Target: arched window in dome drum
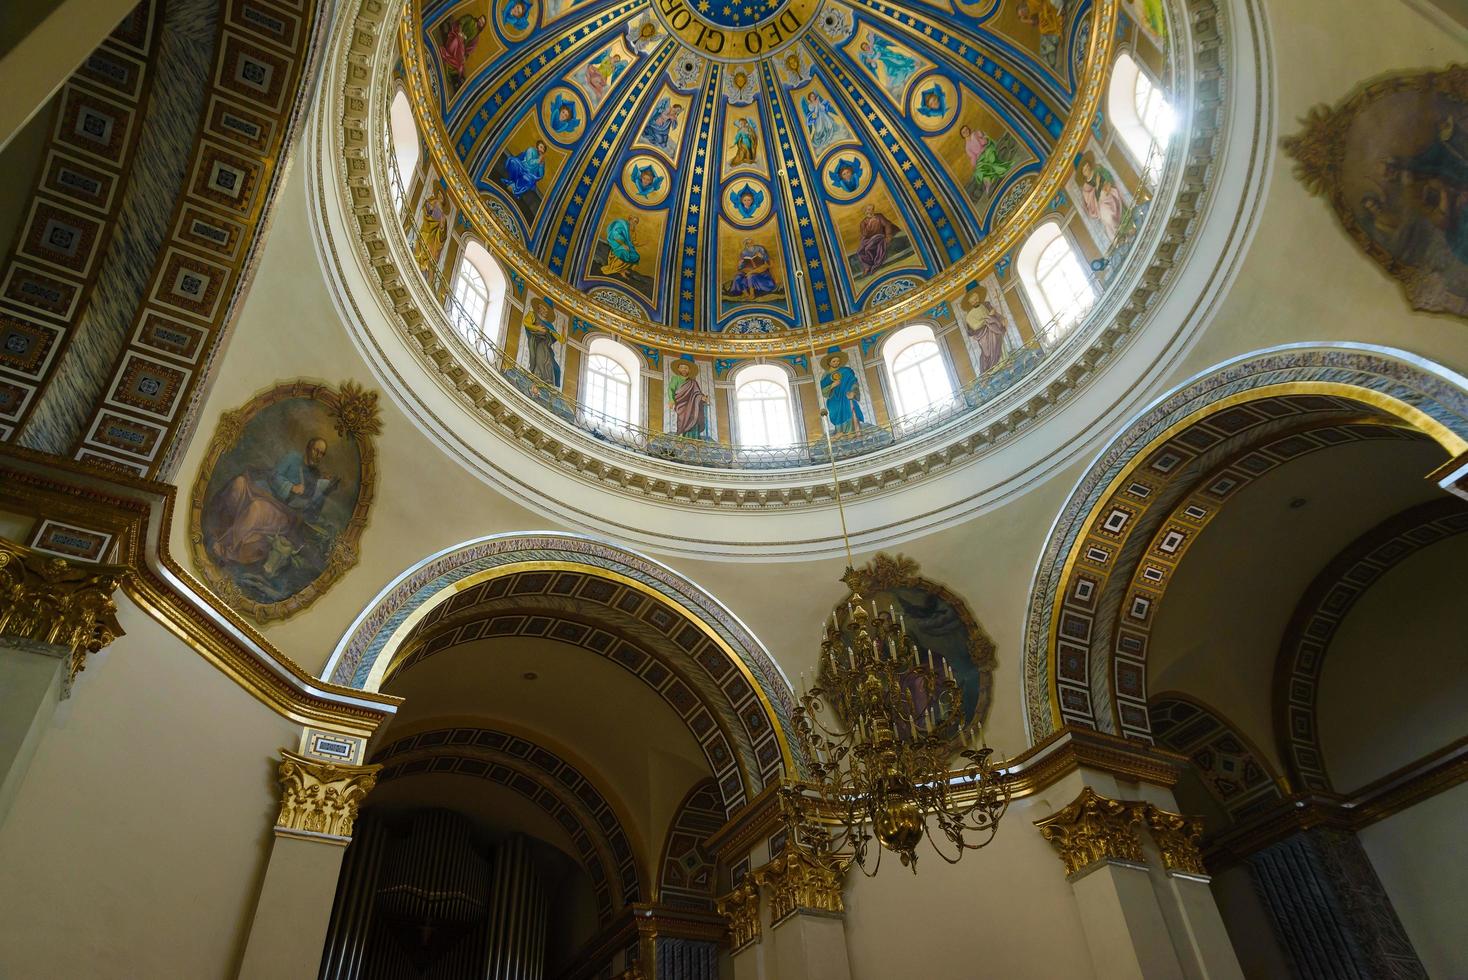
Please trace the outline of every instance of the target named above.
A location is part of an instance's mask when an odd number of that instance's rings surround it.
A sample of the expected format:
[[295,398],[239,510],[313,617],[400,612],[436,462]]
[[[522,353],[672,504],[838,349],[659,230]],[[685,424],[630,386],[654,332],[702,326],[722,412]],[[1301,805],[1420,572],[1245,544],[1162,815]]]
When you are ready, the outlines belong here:
[[738,444],[748,447],[787,447],[795,443],[794,406],[788,376],[779,368],[772,365],[752,365],[742,369],[734,376],[734,396]]
[[1095,286],[1079,254],[1056,222],[1048,220],[1034,231],[1021,249],[1016,264],[1025,294],[1035,314],[1036,332],[1044,342],[1051,342],[1061,333],[1075,325],[1094,303],[1097,295]]
[[893,414],[900,419],[922,413],[935,406],[950,403],[955,393],[955,386],[932,327],[926,324],[913,324],[896,332],[882,348],[896,409]]
[[483,356],[492,359],[493,349],[489,346],[501,343],[501,325],[505,295],[505,278],[498,264],[480,242],[467,240],[453,280],[447,312],[456,330]]
[[1144,178],[1150,185],[1159,176],[1165,150],[1176,124],[1175,113],[1154,77],[1135,61],[1129,52],[1123,51],[1117,58],[1113,68],[1107,101],[1109,115],[1126,151],[1142,169]]
[[389,154],[395,165],[396,175],[389,174],[389,186],[392,194],[394,211],[401,214],[406,193],[414,178],[420,156],[420,144],[408,96],[405,91],[399,89],[392,100],[389,111],[388,148]]
[[615,427],[631,425],[640,395],[640,373],[637,355],[624,345],[609,337],[599,335],[588,343],[580,401],[589,411],[588,423],[593,426],[602,425]]

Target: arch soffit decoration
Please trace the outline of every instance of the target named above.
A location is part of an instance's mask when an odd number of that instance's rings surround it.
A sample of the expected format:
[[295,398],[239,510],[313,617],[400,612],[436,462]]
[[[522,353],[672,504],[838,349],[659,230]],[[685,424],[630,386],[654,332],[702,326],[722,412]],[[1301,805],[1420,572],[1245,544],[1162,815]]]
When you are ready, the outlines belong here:
[[1204,787],[1234,822],[1266,808],[1286,794],[1288,788],[1254,743],[1243,735],[1225,716],[1201,700],[1175,690],[1156,694],[1148,704],[1157,743],[1190,759]]
[[1440,498],[1408,509],[1367,531],[1334,557],[1305,590],[1285,630],[1276,662],[1273,699],[1276,738],[1289,782],[1302,790],[1334,792],[1319,739],[1318,715],[1319,685],[1331,643],[1357,601],[1391,569],[1427,547],[1468,530],[1468,503],[1456,498]]
[[[383,676],[383,686],[435,655],[481,640],[532,636],[583,649],[625,669],[659,696],[679,718],[697,743],[725,798],[742,799],[749,772],[759,773],[763,783],[773,779],[777,757],[762,713],[735,714],[735,706],[747,707],[753,693],[741,686],[713,645],[680,617],[670,616],[665,607],[617,583],[575,571],[517,571],[474,585],[432,611],[414,627],[393,656]],[[704,666],[703,670],[692,669],[691,659]],[[590,606],[599,607],[595,615],[586,613]]]
[[703,911],[713,911],[716,886],[716,859],[704,848],[704,842],[725,823],[717,783],[711,779],[705,779],[692,787],[675,812],[664,840],[658,867],[658,903]]
[[[1233,468],[1230,486],[1204,481],[1231,452],[1246,460],[1250,449],[1289,431],[1321,449],[1322,429],[1375,425],[1414,430],[1441,445],[1452,461],[1431,475],[1446,489],[1468,497],[1458,478],[1468,455],[1468,379],[1411,353],[1367,344],[1287,344],[1243,355],[1184,382],[1143,411],[1096,458],[1058,514],[1037,565],[1026,620],[1024,688],[1027,721],[1032,745],[1067,724],[1151,739],[1145,688],[1145,633],[1122,630],[1122,614],[1149,625],[1181,550],[1250,473]],[[1176,513],[1170,507],[1191,489],[1213,500],[1186,501]],[[1167,529],[1157,517],[1177,513],[1181,525]],[[1120,587],[1132,582],[1128,608],[1122,609]]]
[[378,776],[379,783],[421,775],[451,775],[488,780],[517,793],[540,808],[568,835],[578,852],[576,856],[590,877],[597,903],[599,922],[608,922],[614,910],[645,899],[644,867],[618,810],[581,769],[529,736],[499,729],[464,725],[434,728],[403,735],[374,752],[371,761],[384,765]]
[[378,691],[395,653],[431,614],[438,620],[466,603],[458,598],[478,585],[523,572],[546,573],[545,591],[553,593],[558,573],[617,585],[614,595],[636,593],[651,601],[643,620],[677,645],[687,673],[707,677],[728,713],[741,721],[734,741],[742,741],[757,765],[739,781],[721,780],[725,808],[730,815],[772,781],[806,771],[803,756],[795,754],[789,724],[793,703],[789,684],[760,641],[733,613],[695,584],[664,565],[636,553],[586,536],[551,532],[543,534],[502,534],[471,540],[424,559],[389,584],[357,618],[328,661],[322,675],[350,688]]

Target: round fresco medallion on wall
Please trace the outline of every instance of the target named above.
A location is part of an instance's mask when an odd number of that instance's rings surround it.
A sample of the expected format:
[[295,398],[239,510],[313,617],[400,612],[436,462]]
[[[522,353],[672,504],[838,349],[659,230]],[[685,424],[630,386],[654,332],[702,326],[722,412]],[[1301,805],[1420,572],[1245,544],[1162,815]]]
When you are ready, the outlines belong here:
[[839,201],[851,201],[863,195],[871,184],[872,170],[870,163],[861,152],[847,148],[838,150],[828,155],[821,164],[822,188],[828,198]]
[[579,94],[569,87],[556,87],[547,94],[541,105],[542,124],[545,132],[553,141],[565,147],[577,142],[585,131],[587,112]]
[[948,77],[934,73],[919,79],[913,87],[908,99],[908,114],[917,127],[925,132],[936,134],[947,129],[956,118],[959,106],[959,96],[955,85]]
[[767,186],[760,180],[747,177],[741,177],[725,185],[722,195],[722,209],[726,218],[741,227],[753,227],[763,222],[770,215],[772,207],[771,194]]
[[193,487],[189,530],[195,565],[211,589],[233,609],[261,622],[287,618],[310,604],[357,562],[358,544],[375,491],[376,475],[373,438],[380,430],[376,393],[346,381],[339,390],[317,382],[299,381],[281,384],[256,396],[239,410],[223,413]]
[[628,162],[623,172],[623,181],[624,189],[630,200],[637,205],[650,207],[660,204],[667,198],[670,184],[667,167],[663,162],[647,155],[636,156]]
[[494,7],[496,24],[502,34],[510,41],[521,41],[528,37],[535,28],[539,12],[539,0],[492,0]]

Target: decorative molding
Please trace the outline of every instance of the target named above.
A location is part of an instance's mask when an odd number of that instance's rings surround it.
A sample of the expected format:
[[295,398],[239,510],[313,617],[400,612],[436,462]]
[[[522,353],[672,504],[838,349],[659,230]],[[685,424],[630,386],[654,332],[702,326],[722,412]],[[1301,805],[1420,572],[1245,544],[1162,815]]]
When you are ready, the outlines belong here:
[[1181,815],[1147,804],[1144,808],[1144,820],[1160,853],[1164,868],[1170,872],[1203,877],[1208,875],[1200,847],[1200,842],[1203,832],[1202,818]]
[[707,777],[693,786],[675,811],[666,835],[658,868],[658,884],[656,900],[664,906],[707,912],[713,910],[717,875],[716,860],[705,844],[709,836],[723,825],[726,815],[716,780]]
[[1115,800],[1100,796],[1090,786],[1085,786],[1076,800],[1055,814],[1034,822],[1042,836],[1053,846],[1065,867],[1067,876],[1073,877],[1102,862],[1144,866],[1142,840],[1137,830],[1143,820],[1145,804]]
[[1328,562],[1303,593],[1283,634],[1274,672],[1274,718],[1280,753],[1291,785],[1308,791],[1333,791],[1320,741],[1317,716],[1320,680],[1333,638],[1359,599],[1390,570],[1431,545],[1468,531],[1468,503],[1455,497],[1437,499],[1409,509],[1385,521],[1350,543]]
[[169,551],[167,530],[173,519],[176,488],[96,466],[58,458],[11,445],[0,445],[0,506],[15,513],[46,516],[114,538],[115,562],[127,570],[120,588],[136,604],[257,700],[291,721],[366,738],[395,713],[399,698],[339,686],[313,677],[268,642],[251,624],[225,606],[173,559]]
[[213,63],[203,101],[205,108],[187,163],[186,176],[142,296],[108,376],[107,387],[71,449],[73,459],[98,461],[147,477],[167,476],[175,465],[199,411],[217,357],[247,289],[264,242],[270,214],[286,172],[283,166],[307,109],[308,84],[332,16],[325,0],[307,0],[269,9],[234,0],[220,16]]
[[[1144,515],[1166,513],[1189,487],[1212,494],[1210,508],[1220,506],[1245,478],[1237,472],[1221,484],[1200,485],[1194,482],[1230,453],[1279,434],[1286,425],[1302,428],[1365,422],[1419,430],[1455,457],[1468,450],[1468,382],[1455,373],[1405,352],[1359,344],[1291,344],[1243,355],[1183,382],[1139,415],[1099,454],[1063,507],[1037,564],[1026,623],[1024,684],[1030,737],[1039,740],[1066,723],[1150,738],[1145,703],[1145,636],[1128,638],[1119,620],[1121,595],[1107,590],[1106,583],[1143,560],[1141,545],[1158,525]],[[1153,608],[1148,600],[1145,609],[1135,610],[1148,619]],[[1169,576],[1159,565],[1162,583]]]
[[375,786],[380,765],[355,766],[320,762],[283,748],[278,773],[283,795],[274,831],[279,835],[323,840],[344,844],[349,841],[361,801]]
[[767,864],[750,873],[754,883],[761,888],[768,888],[772,928],[794,914],[810,912],[834,916],[843,915],[842,882],[850,861],[836,857],[816,856],[799,847],[788,847]]
[[0,636],[65,649],[68,660],[60,697],[68,698],[77,674],[85,668],[87,655],[96,653],[124,634],[116,618],[117,608],[113,596],[129,572],[125,566],[82,564],[47,555],[0,537]]
[[1270,807],[1285,795],[1288,789],[1258,747],[1217,711],[1195,698],[1175,692],[1154,695],[1149,704],[1149,713],[1157,743],[1189,758],[1204,787],[1233,820],[1244,819],[1254,812]]
[[758,887],[752,875],[746,875],[742,881],[736,884],[732,891],[716,900],[716,907],[719,914],[725,917],[728,924],[730,949],[735,954],[745,947],[761,939],[760,897]]

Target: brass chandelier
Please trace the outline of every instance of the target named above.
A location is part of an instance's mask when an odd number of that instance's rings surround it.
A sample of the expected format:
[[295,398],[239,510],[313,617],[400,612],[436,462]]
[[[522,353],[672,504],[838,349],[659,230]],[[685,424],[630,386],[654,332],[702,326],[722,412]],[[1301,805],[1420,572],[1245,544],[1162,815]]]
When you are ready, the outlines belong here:
[[[981,718],[967,729],[961,688],[946,660],[923,652],[907,631],[904,617],[865,604],[853,563],[830,424],[824,427],[848,565],[842,579],[851,592],[845,624],[834,614],[826,626],[815,685],[807,689],[804,676],[791,722],[810,759],[813,783],[791,788],[781,799],[788,821],[809,828],[811,850],[848,852],[866,876],[876,876],[883,849],[892,851],[916,874],[916,849],[925,836],[946,863],[957,863],[966,851],[989,844],[1010,801],[1010,789],[983,739]],[[807,324],[811,365],[816,363],[814,343]],[[873,836],[879,845],[870,857]]]
[[[850,852],[855,863],[869,876],[877,874],[883,849],[894,851],[916,874],[917,848],[925,836],[944,861],[957,864],[965,850],[981,848],[991,841],[1010,800],[1009,788],[991,759],[993,750],[983,743],[981,722],[965,732],[961,689],[948,664],[928,651],[926,657],[906,631],[904,620],[889,610],[868,609],[856,587],[857,575],[849,567],[843,579],[852,590],[845,631],[834,615],[825,628],[818,682],[807,690],[804,681],[792,722],[810,757],[820,815],[841,826],[823,842],[827,848]],[[869,857],[873,836],[880,847]],[[955,758],[962,760],[956,771],[950,767]],[[828,707],[833,718],[823,722]],[[948,844],[939,845],[938,831]]]

